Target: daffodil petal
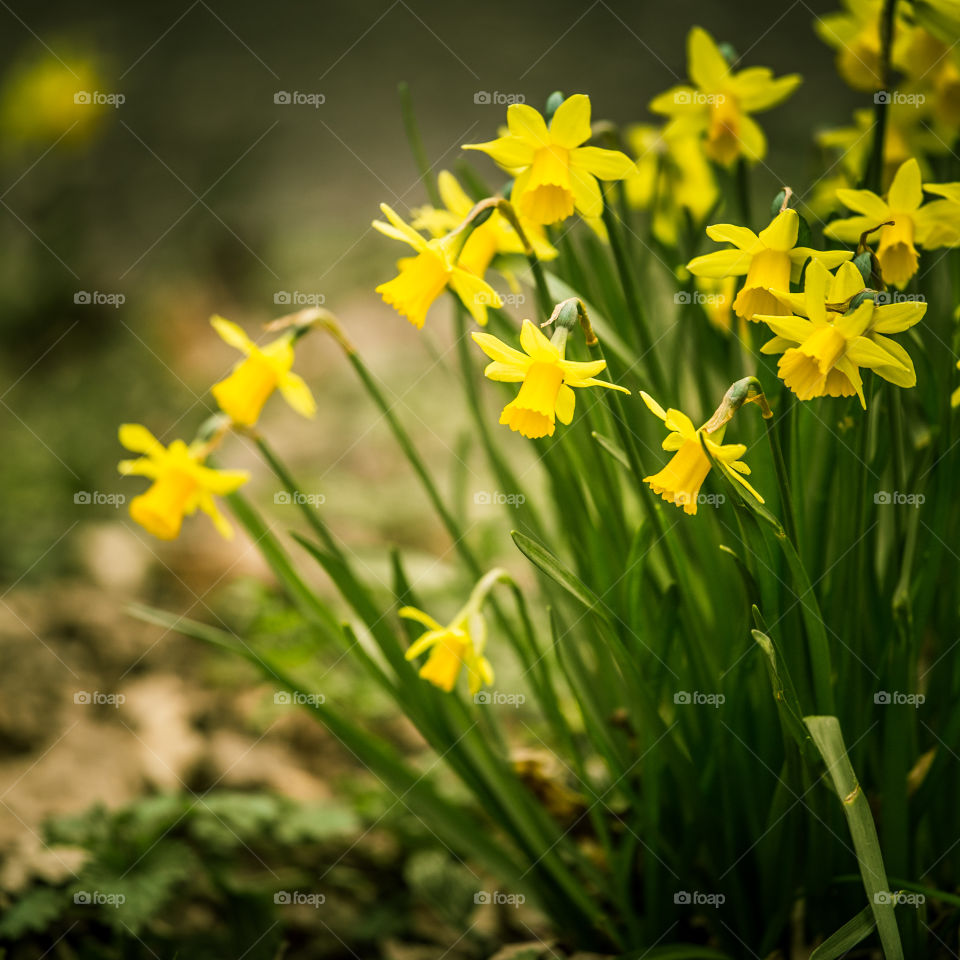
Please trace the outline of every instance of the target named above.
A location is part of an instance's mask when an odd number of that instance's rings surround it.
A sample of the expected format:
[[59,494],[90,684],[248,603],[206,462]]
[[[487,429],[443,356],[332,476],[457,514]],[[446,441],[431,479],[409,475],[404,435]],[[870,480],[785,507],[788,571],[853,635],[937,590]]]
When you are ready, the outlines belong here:
[[549,129],[550,139],[558,145],[571,150],[589,139],[591,135],[591,106],[589,98],[583,94],[576,94],[569,97],[558,106],[551,121]]
[[923,197],[922,177],[918,161],[914,158],[910,158],[899,167],[890,186],[887,203],[891,210],[898,212],[911,212],[920,207]]

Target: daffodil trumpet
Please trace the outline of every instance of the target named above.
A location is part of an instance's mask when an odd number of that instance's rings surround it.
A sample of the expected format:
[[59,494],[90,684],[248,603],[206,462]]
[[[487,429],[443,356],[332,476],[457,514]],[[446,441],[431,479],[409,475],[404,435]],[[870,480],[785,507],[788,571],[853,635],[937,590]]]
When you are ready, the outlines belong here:
[[466,603],[446,626],[442,625],[428,613],[412,606],[405,606],[398,611],[400,617],[420,623],[428,629],[406,650],[405,659],[409,661],[429,652],[427,659],[419,670],[419,676],[446,692],[452,692],[463,669],[467,671],[468,687],[471,695],[476,695],[484,685],[492,685],[494,678],[493,667],[484,655],[488,630],[481,610],[496,582],[510,582],[510,577],[503,569],[495,568],[483,576],[473,589]]

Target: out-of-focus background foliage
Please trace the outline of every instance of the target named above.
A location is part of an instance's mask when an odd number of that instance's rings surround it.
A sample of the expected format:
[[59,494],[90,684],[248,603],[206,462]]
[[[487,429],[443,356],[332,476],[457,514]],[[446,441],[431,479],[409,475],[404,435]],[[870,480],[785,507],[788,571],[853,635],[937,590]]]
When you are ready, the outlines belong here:
[[[450,344],[445,308],[438,307],[423,338],[379,300],[372,288],[391,274],[396,248],[369,228],[381,200],[403,212],[425,200],[403,133],[396,83],[410,82],[429,158],[438,169],[455,164],[461,143],[489,139],[505,116],[497,95],[519,95],[539,107],[553,89],[591,94],[596,116],[622,124],[651,120],[645,104],[684,75],[686,33],[698,22],[753,64],[804,74],[805,83],[787,105],[762,118],[772,149],[755,182],[769,196],[784,183],[802,187],[815,163],[809,130],[846,123],[857,99],[835,80],[831,52],[816,39],[811,22],[828,4],[572,2],[449,4],[380,0],[372,3],[54,2],[38,5],[12,0],[0,6],[0,417],[3,456],[0,460],[0,896],[5,904],[41,879],[62,882],[102,834],[135,836],[152,851],[151,831],[209,861],[209,843],[244,873],[293,844],[341,842],[334,879],[346,892],[342,930],[380,930],[362,904],[380,902],[370,873],[447,892],[446,867],[410,865],[417,825],[406,851],[367,840],[354,847],[362,822],[392,809],[335,744],[231,662],[129,619],[123,609],[132,598],[282,636],[297,629],[257,580],[269,581],[248,543],[222,543],[202,517],[173,545],[152,541],[109,500],[136,495],[141,486],[116,476],[118,422],[142,421],[165,441],[192,433],[213,407],[207,389],[235,360],[206,322],[214,311],[251,327],[304,303],[323,302],[337,313],[442,475],[459,442],[464,420],[444,403],[444,375],[422,373]],[[320,401],[317,421],[304,423],[275,399],[261,426],[298,469],[306,489],[324,494],[326,519],[374,571],[386,568],[385,543],[399,543],[419,568],[442,581],[449,543],[425,515],[420,492],[336,349],[316,335],[298,351],[298,365]],[[301,834],[271,834],[283,811],[224,806],[191,836],[166,831],[178,808],[145,811],[132,824],[104,826],[101,814],[62,829],[73,853],[50,853],[40,827],[49,816],[82,813],[99,801],[115,811],[154,791],[264,790],[326,812]],[[402,745],[408,733],[369,692],[359,687],[345,693]],[[273,486],[260,468],[251,490],[281,530],[293,508],[272,504]],[[122,706],[75,703],[79,691],[124,695]],[[236,441],[225,454],[231,466],[256,466],[251,451]],[[323,96],[320,106],[274,102],[280,91]],[[122,104],[74,103],[79,92],[107,95]],[[169,891],[182,875],[157,868]],[[269,833],[273,854],[250,850]],[[330,686],[350,683],[331,668]],[[189,922],[205,927],[201,909]]]

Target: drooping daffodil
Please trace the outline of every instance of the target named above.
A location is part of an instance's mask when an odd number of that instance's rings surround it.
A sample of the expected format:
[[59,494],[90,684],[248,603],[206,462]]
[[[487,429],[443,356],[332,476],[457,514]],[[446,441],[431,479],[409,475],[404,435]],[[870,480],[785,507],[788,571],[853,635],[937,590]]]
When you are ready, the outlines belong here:
[[485,377],[495,381],[522,383],[516,398],[504,407],[499,422],[528,438],[534,439],[554,435],[556,419],[567,425],[572,421],[576,402],[574,388],[597,386],[629,393],[626,389],[606,381],[595,379],[596,375],[606,368],[606,360],[572,361],[564,359],[567,332],[559,327],[552,340],[548,338],[528,319],[523,321],[520,337],[523,354],[489,334],[476,332],[472,334],[474,340],[492,361],[485,369]]
[[293,372],[295,333],[289,332],[261,347],[257,346],[238,325],[218,316],[211,318],[211,324],[224,341],[245,355],[226,378],[217,383],[211,390],[221,410],[229,416],[234,423],[243,426],[253,426],[258,419],[264,405],[275,390],[279,391],[290,406],[304,417],[312,418],[316,411],[316,403],[309,388],[302,378]]
[[417,256],[403,259],[398,263],[399,275],[375,288],[382,298],[420,330],[423,326],[429,309],[447,286],[453,290],[478,324],[486,325],[488,307],[502,307],[502,298],[483,278],[458,261],[467,236],[466,229],[454,231],[444,236],[428,240],[409,225],[386,204],[381,204],[380,208],[388,222],[376,220],[372,224],[380,233],[408,244],[415,250]]
[[648,394],[641,391],[641,396],[649,410],[664,422],[670,432],[662,444],[663,449],[674,452],[673,458],[657,473],[643,479],[664,500],[681,508],[689,515],[696,515],[700,497],[700,490],[713,465],[703,448],[704,443],[715,461],[724,474],[747,489],[761,504],[765,501],[744,477],[751,472],[749,466],[740,459],[748,448],[743,444],[723,444],[722,440],[726,427],[725,423],[712,433],[706,432],[706,426],[696,429],[688,416],[677,409],[664,410],[657,401]]
[[474,587],[466,604],[445,627],[428,613],[411,606],[405,606],[399,610],[399,616],[422,624],[428,630],[414,641],[406,651],[405,657],[409,662],[429,651],[429,655],[420,669],[419,676],[447,692],[452,692],[462,669],[466,669],[470,694],[476,695],[484,685],[492,685],[494,678],[492,666],[484,655],[487,638],[487,629],[481,608],[495,583],[507,577],[505,570],[495,569],[486,574]]
[[171,540],[178,536],[184,518],[199,509],[209,516],[222,536],[230,540],[234,531],[218,509],[213,498],[234,492],[250,478],[246,471],[213,469],[204,465],[209,449],[208,444],[196,443],[189,445],[178,439],[166,447],[144,426],[136,424],[123,424],[119,430],[120,443],[127,449],[144,455],[136,459],[121,461],[118,468],[122,475],[145,476],[153,481],[147,491],[131,500],[130,516],[147,531],[160,539]]

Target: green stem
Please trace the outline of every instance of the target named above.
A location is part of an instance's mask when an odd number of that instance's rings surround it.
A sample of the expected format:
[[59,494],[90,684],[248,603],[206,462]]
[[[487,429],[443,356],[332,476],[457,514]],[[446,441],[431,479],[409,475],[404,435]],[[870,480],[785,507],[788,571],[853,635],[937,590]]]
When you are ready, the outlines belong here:
[[312,509],[303,494],[301,489],[284,464],[276,455],[263,437],[258,435],[254,437],[255,443],[269,466],[291,496],[311,528],[322,541],[327,550],[342,560],[343,555],[341,550],[316,510]]
[[788,536],[795,549],[799,552],[799,547],[797,527],[787,468],[783,455],[774,418],[765,419],[766,430],[773,458],[778,488],[784,515],[784,525]]
[[888,105],[891,74],[891,63],[895,18],[896,0],[884,0],[879,23],[880,40],[879,77],[882,89],[888,96],[875,98],[875,118],[873,143],[864,179],[865,187],[879,194],[882,190],[885,140],[888,118]]
[[638,337],[642,360],[657,390],[661,391],[665,390],[665,381],[658,357],[654,349],[655,343],[640,302],[631,268],[624,249],[620,233],[620,222],[611,205],[605,202],[603,213],[603,221],[607,229],[610,245],[632,323]]
[[348,358],[374,402],[385,418],[399,446],[420,480],[431,503],[453,541],[453,545],[475,578],[479,578],[483,572],[482,567],[466,542],[460,526],[445,504],[433,479],[426,467],[408,434],[400,423],[369,370],[353,349],[347,351]]
[[398,86],[401,103],[401,111],[406,135],[422,181],[433,206],[439,208],[443,206],[436,182],[430,171],[430,168],[416,121],[409,85],[405,82],[401,82]]

